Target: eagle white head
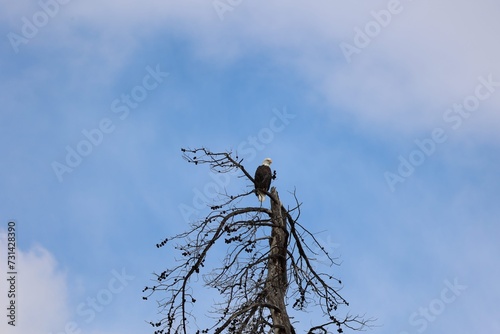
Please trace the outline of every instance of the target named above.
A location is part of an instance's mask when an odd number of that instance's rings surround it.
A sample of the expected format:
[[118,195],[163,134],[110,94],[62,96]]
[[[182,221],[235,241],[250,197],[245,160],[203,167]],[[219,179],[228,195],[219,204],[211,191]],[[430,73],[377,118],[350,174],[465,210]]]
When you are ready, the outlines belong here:
[[272,164],[272,159],[270,158],[265,158],[263,161],[262,165],[269,166]]

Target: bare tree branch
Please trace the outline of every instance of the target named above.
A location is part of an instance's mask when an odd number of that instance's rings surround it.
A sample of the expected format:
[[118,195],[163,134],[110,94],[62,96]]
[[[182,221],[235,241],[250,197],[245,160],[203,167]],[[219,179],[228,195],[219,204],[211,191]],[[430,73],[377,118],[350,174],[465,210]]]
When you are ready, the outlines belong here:
[[[369,325],[371,319],[365,320],[358,316],[353,317],[348,314],[343,317],[338,317],[338,307],[342,305],[348,306],[348,302],[339,294],[342,282],[332,275],[317,271],[313,264],[314,258],[320,253],[325,256],[334,264],[334,260],[311,232],[298,222],[301,211],[301,206],[294,191],[295,206],[288,210],[283,206],[274,187],[267,193],[271,201],[271,209],[263,207],[240,206],[243,200],[254,193],[253,186],[251,191],[233,194],[221,194],[220,202],[211,206],[211,212],[203,219],[190,225],[189,230],[157,244],[158,249],[175,241],[179,243],[174,246],[181,256],[177,263],[159,274],[155,274],[154,284],[142,290],[148,294],[142,298],[147,299],[154,293],[161,293],[162,298],[157,302],[163,318],[151,325],[156,328],[155,334],[193,332],[192,326],[196,326],[196,318],[201,313],[194,307],[200,292],[193,288],[193,282],[202,278],[205,286],[219,292],[221,299],[210,312],[216,315],[211,326],[197,331],[197,333],[264,333],[287,334],[295,333],[288,312],[292,310],[305,311],[312,307],[321,309],[327,321],[309,328],[308,333],[328,333],[332,325],[340,334],[344,328],[359,330]],[[214,173],[236,172],[253,184],[254,180],[242,164],[243,160],[229,152],[212,152],[206,148],[182,149],[184,159],[190,163],[207,164]],[[226,256],[219,265],[205,266],[215,244],[226,247]],[[313,251],[312,246],[320,250]]]

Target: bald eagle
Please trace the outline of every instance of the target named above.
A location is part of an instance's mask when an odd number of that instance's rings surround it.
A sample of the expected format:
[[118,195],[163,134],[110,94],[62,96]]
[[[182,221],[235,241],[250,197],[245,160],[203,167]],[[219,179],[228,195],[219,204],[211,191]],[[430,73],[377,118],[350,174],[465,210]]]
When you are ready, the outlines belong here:
[[269,191],[270,186],[272,178],[272,172],[270,166],[272,162],[271,158],[266,158],[260,166],[256,170],[254,180],[255,188],[255,192],[260,202],[264,201],[266,197],[266,192]]

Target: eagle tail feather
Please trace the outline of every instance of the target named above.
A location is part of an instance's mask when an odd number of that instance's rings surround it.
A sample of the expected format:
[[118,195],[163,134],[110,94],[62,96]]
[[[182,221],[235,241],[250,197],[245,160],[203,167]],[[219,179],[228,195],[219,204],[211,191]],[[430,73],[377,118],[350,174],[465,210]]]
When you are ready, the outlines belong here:
[[266,197],[267,196],[263,193],[259,192],[257,192],[257,195],[260,202],[264,202],[264,201]]

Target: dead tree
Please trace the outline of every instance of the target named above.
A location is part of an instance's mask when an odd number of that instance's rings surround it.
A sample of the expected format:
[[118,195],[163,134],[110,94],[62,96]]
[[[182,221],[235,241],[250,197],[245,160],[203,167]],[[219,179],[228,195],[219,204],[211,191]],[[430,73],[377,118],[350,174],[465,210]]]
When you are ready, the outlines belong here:
[[[289,314],[289,310],[306,311],[312,308],[322,310],[324,321],[308,328],[307,333],[331,333],[332,328],[341,334],[345,328],[356,330],[363,329],[370,321],[358,316],[346,315],[340,318],[337,314],[337,307],[350,304],[338,293],[342,282],[331,274],[318,272],[312,263],[319,254],[312,248],[317,249],[334,265],[334,261],[330,255],[319,243],[313,234],[298,222],[301,207],[294,193],[295,202],[293,208],[285,208],[280,201],[278,193],[273,186],[268,194],[271,202],[271,208],[241,205],[247,196],[254,196],[253,179],[244,167],[241,159],[227,152],[215,153],[205,148],[195,149],[182,149],[183,156],[190,164],[208,164],[214,173],[236,172],[239,177],[248,179],[251,189],[237,194],[221,193],[217,203],[207,203],[211,211],[204,219],[191,224],[189,230],[157,244],[159,248],[176,241],[175,249],[180,252],[181,258],[177,260],[177,264],[154,276],[154,285],[145,287],[143,299],[147,299],[154,293],[162,296],[158,303],[161,319],[150,323],[155,329],[155,334],[169,333],[258,333],[291,334],[296,333]],[[200,314],[195,304],[202,292],[194,290],[192,286],[199,278],[203,278],[206,288],[214,288],[221,296],[221,300],[211,312],[218,314],[206,328],[198,328],[195,317]],[[220,265],[205,266],[210,261],[210,251],[221,244],[225,246],[226,256]]]

